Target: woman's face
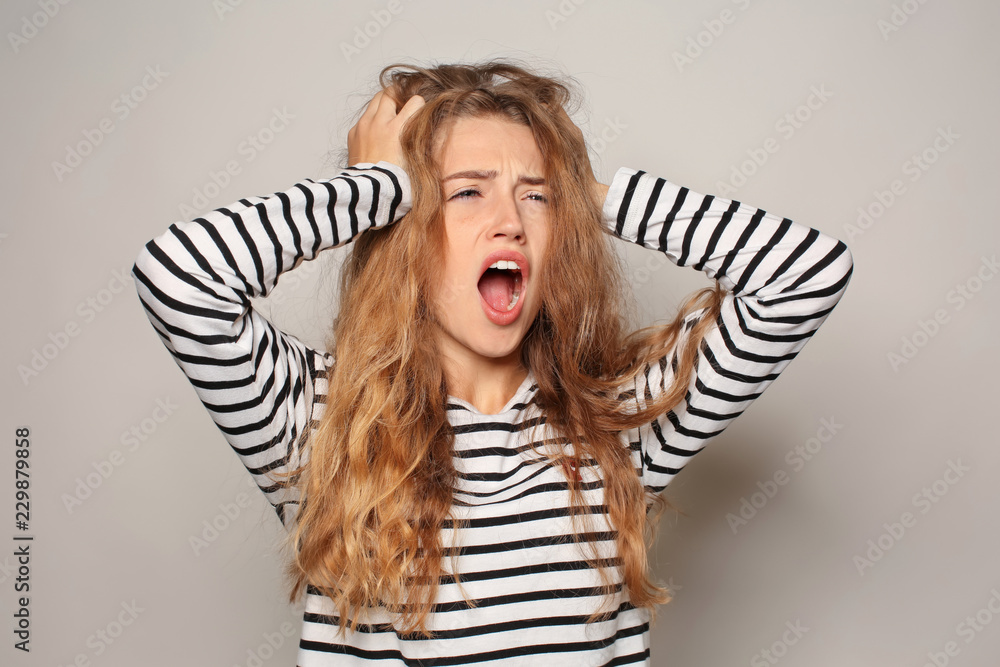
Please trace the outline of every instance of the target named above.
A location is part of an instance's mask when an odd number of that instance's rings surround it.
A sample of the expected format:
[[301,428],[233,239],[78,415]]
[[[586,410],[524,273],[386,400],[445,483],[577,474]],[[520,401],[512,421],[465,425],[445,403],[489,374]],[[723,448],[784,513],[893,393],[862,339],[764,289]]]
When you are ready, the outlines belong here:
[[441,332],[439,342],[442,353],[458,363],[480,366],[482,361],[517,362],[521,342],[539,311],[540,303],[536,276],[544,260],[549,238],[549,189],[544,178],[544,161],[528,127],[495,116],[457,119],[435,156],[441,172],[445,242],[434,304]]

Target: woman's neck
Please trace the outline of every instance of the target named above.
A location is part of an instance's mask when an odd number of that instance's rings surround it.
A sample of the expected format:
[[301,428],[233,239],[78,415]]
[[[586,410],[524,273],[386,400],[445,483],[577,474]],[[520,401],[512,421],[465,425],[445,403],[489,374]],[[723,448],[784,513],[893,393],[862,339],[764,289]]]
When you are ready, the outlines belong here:
[[478,359],[471,363],[468,359],[460,361],[442,354],[442,363],[449,394],[470,404],[483,414],[498,414],[515,394],[527,375],[527,371],[520,362],[519,353],[510,357],[499,359]]

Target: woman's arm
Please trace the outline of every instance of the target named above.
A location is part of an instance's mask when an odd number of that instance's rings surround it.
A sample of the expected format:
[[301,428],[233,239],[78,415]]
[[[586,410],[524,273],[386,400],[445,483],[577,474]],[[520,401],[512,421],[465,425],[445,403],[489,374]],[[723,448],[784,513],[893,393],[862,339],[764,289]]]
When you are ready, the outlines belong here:
[[290,518],[284,507],[295,498],[267,474],[296,467],[300,462],[298,445],[310,422],[315,390],[325,392],[324,376],[333,356],[312,350],[295,337],[281,332],[252,308],[250,298],[269,295],[282,273],[316,257],[321,251],[346,244],[364,231],[388,225],[406,214],[411,205],[409,181],[402,169],[398,137],[403,124],[424,101],[414,97],[397,115],[394,102],[381,93],[375,97],[349,135],[349,153],[355,166],[328,180],[306,180],[269,197],[244,199],[189,222],[172,224],[166,232],[147,243],[132,267],[138,294],[152,324],[230,445],[234,448],[283,521]]
[[214,420],[282,518],[286,496],[266,473],[297,464],[296,442],[310,421],[315,377],[324,362],[296,337],[281,332],[252,308],[250,298],[269,295],[281,274],[325,249],[343,245],[367,229],[385,226],[407,213],[410,203],[407,177],[399,167],[385,163],[358,166],[328,180],[300,182],[287,191],[260,198],[244,199],[189,222],[173,224],[161,235],[146,243],[132,268],[139,297],[152,324]]
[[[792,360],[827,317],[845,291],[854,265],[846,244],[818,231],[736,201],[703,195],[639,171],[621,169],[612,182],[604,208],[605,221],[618,237],[663,252],[676,265],[693,267],[719,282],[727,292],[716,324],[707,330],[686,400],[648,426],[628,435],[641,443],[643,480],[650,489],[661,490],[709,439],[719,434],[760,395]],[[672,382],[673,372],[668,358],[637,377],[636,396],[656,395]]]

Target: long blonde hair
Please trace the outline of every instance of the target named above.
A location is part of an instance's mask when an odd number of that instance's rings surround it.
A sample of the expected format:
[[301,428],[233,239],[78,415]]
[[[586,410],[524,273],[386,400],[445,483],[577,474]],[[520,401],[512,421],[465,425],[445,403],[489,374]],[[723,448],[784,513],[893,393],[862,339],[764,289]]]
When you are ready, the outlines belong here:
[[[395,613],[400,632],[424,632],[442,573],[441,527],[450,514],[456,473],[452,457],[453,433],[444,408],[448,391],[435,345],[434,318],[426,297],[434,291],[434,263],[443,244],[442,203],[434,150],[455,118],[498,116],[529,127],[546,163],[546,179],[551,188],[550,243],[541,278],[542,308],[521,346],[522,363],[533,372],[538,387],[536,401],[551,426],[571,442],[570,468],[593,462],[603,481],[607,516],[615,531],[620,572],[632,604],[651,609],[669,596],[650,579],[647,550],[652,528],[647,518],[656,499],[644,491],[629,450],[618,437],[622,430],[648,423],[683,399],[695,365],[704,329],[714,321],[722,298],[718,286],[689,297],[671,324],[628,334],[622,308],[623,278],[601,217],[601,204],[588,187],[593,178],[584,138],[564,110],[571,99],[568,85],[507,62],[495,61],[479,65],[450,65],[427,68],[395,65],[384,69],[379,82],[401,103],[418,93],[427,104],[408,121],[402,139],[415,205],[401,222],[359,236],[342,273],[340,311],[329,343],[335,357],[324,414],[308,446],[308,461],[299,478],[302,502],[293,534],[292,599],[309,586],[327,595],[336,606],[341,627],[355,626],[366,608],[381,607]],[[627,406],[619,394],[623,385],[680,341],[683,317],[698,309],[706,311],[678,351],[674,386],[642,409]],[[566,475],[576,522],[584,502],[575,475]],[[613,588],[605,566],[592,554],[591,563],[600,571],[607,593]]]

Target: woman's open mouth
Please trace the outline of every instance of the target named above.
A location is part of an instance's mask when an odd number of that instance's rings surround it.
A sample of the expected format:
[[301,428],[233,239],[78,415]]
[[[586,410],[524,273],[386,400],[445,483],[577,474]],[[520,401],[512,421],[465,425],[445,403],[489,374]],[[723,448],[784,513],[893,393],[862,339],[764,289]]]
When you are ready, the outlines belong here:
[[520,312],[523,302],[521,298],[527,271],[527,262],[523,255],[510,251],[498,251],[489,255],[484,262],[485,265],[477,285],[486,316],[494,324],[505,325],[515,321]]

